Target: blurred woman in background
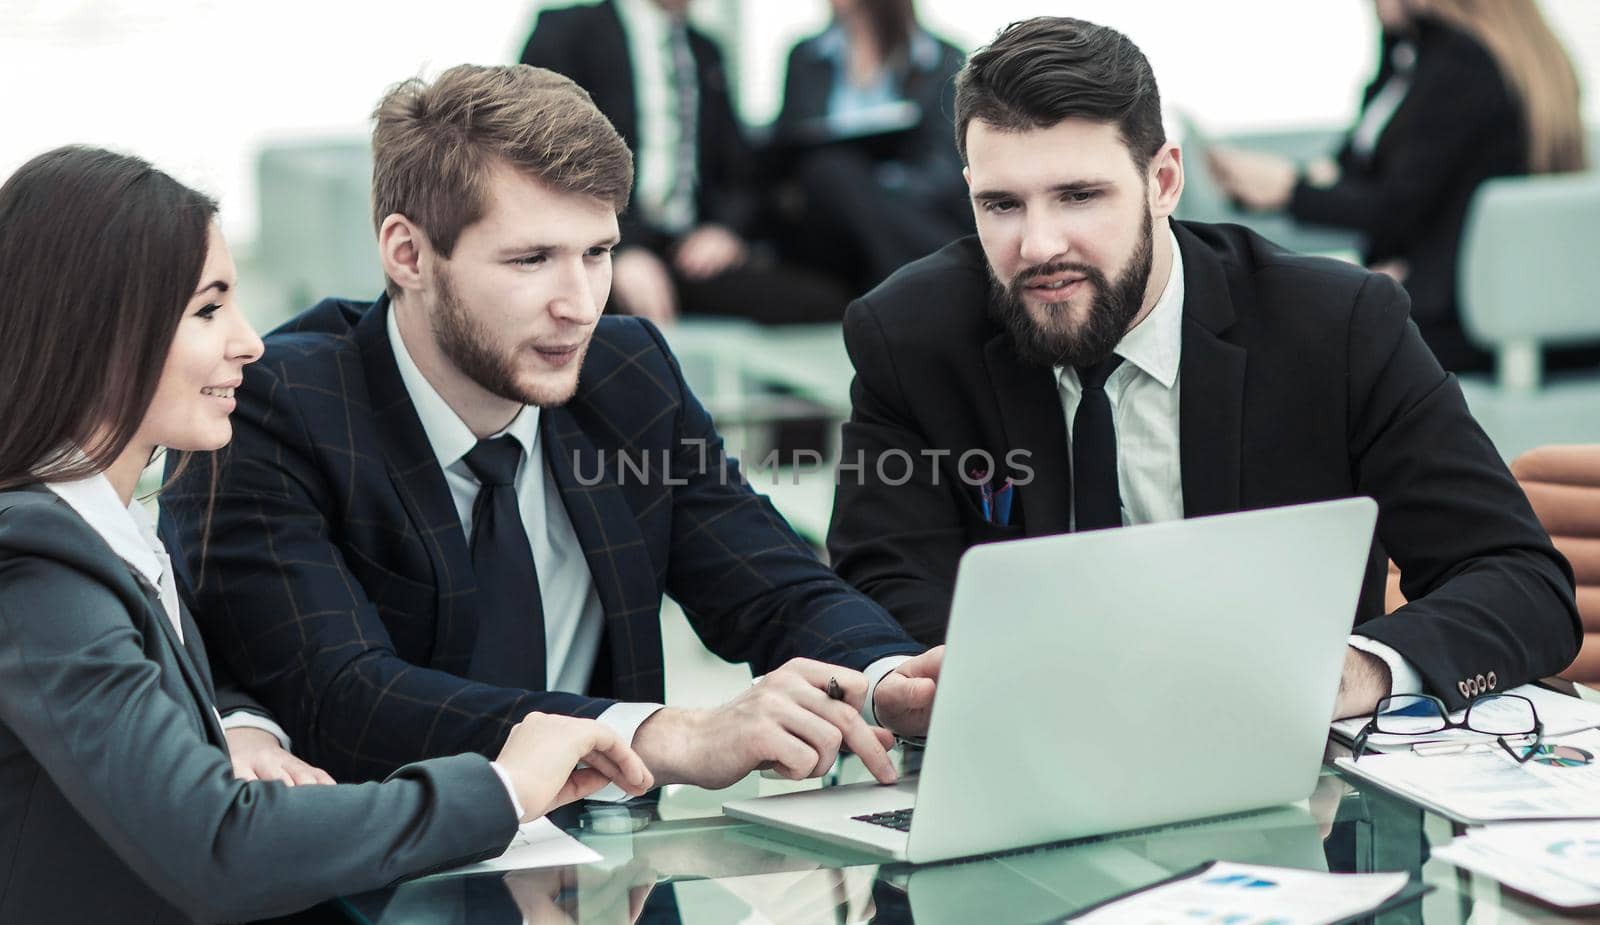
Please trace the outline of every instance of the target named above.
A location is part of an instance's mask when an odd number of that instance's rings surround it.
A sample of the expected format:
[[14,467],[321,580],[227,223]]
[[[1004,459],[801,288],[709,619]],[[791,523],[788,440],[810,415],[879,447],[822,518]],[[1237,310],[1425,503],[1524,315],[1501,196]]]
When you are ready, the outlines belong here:
[[[216,204],[135,157],[69,146],[34,157],[0,187],[0,780],[0,922],[165,922],[253,920],[504,852],[519,824],[614,781],[637,796],[651,780],[637,755],[608,728],[590,720],[532,714],[513,727],[495,762],[468,754],[407,765],[382,783],[338,786],[255,729],[225,731],[217,709],[222,678],[213,679],[196,625],[181,602],[171,562],[135,492],[139,477],[159,450],[214,450],[230,442],[234,389],[263,346],[238,307],[235,267],[214,220]],[[223,691],[230,707],[262,713],[241,694]]]
[[1582,170],[1585,166],[1585,140],[1579,105],[1580,90],[1572,61],[1532,0],[1373,0],[1383,34],[1379,71],[1365,90],[1360,116],[1334,158],[1299,164],[1261,152],[1215,147],[1208,163],[1220,186],[1247,209],[1285,210],[1297,220],[1352,229],[1364,235],[1366,264],[1399,279],[1411,297],[1413,318],[1444,367],[1458,372],[1488,369],[1491,357],[1468,340],[1460,324],[1456,285],[1458,253],[1468,206],[1480,183],[1494,177]]
[[809,250],[809,261],[835,273],[843,272],[859,290],[871,287],[901,265],[926,254],[971,230],[971,212],[952,135],[953,78],[964,60],[961,51],[919,25],[912,0],[831,0],[833,20],[826,30],[795,45],[788,58],[783,103],[773,132],[794,187],[801,252]]

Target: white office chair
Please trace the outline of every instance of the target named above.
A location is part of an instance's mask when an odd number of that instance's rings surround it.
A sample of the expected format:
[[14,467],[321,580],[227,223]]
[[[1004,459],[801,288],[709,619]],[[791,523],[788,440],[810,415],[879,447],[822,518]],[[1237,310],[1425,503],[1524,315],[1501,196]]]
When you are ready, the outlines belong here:
[[1464,231],[1459,273],[1459,291],[1465,329],[1474,340],[1496,352],[1497,385],[1507,392],[1531,392],[1539,387],[1541,376],[1540,349],[1545,345],[1600,340],[1600,184],[1600,175],[1593,172],[1498,179],[1483,183],[1474,198]]

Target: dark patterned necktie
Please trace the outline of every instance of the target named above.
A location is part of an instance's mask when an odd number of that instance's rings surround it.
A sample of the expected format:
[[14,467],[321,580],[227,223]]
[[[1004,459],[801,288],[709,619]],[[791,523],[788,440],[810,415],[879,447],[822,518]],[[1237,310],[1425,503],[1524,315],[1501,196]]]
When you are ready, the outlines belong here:
[[697,73],[686,24],[674,23],[668,29],[668,63],[673,95],[674,119],[677,135],[672,148],[673,167],[672,182],[662,210],[675,230],[685,230],[694,224],[698,163],[698,113],[699,91]]
[[477,580],[477,633],[468,674],[474,680],[505,687],[544,691],[546,680],[545,635],[541,593],[529,539],[518,506],[515,478],[523,449],[512,436],[480,441],[465,457],[465,463],[482,485],[472,507],[471,561]]
[[1122,526],[1117,464],[1116,438],[1111,406],[1104,388],[1107,379],[1123,360],[1115,355],[1092,367],[1074,367],[1083,389],[1073,424],[1072,441],[1074,530],[1078,532]]

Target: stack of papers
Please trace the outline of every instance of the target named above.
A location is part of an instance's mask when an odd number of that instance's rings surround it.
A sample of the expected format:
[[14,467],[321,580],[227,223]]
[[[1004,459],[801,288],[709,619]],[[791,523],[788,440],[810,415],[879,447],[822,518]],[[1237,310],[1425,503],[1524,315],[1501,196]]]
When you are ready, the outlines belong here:
[[1495,880],[1548,903],[1568,908],[1600,905],[1600,822],[1548,822],[1494,825],[1474,830],[1433,852],[1433,856]]
[[1537,757],[1519,765],[1490,738],[1455,753],[1425,755],[1408,752],[1368,755],[1357,762],[1341,757],[1336,764],[1344,771],[1454,820],[1474,824],[1496,821],[1600,818],[1600,732],[1589,730],[1554,740],[1548,737]]
[[[1600,704],[1559,693],[1530,683],[1505,692],[1527,697],[1533,704],[1544,729],[1546,739],[1600,726]],[[1369,737],[1367,747],[1369,751],[1408,749],[1416,743],[1453,740],[1470,741],[1482,740],[1482,735],[1458,729],[1451,729],[1437,733],[1413,736],[1375,734]],[[1331,729],[1335,736],[1348,743],[1352,742],[1371,717],[1361,716],[1333,722]],[[1450,714],[1452,721],[1461,722],[1465,715],[1465,710]]]
[[1274,867],[1216,862],[1189,876],[1176,879],[1096,907],[1067,921],[1084,925],[1126,925],[1129,921],[1149,925],[1232,925],[1236,923],[1269,923],[1273,925],[1330,925],[1372,912],[1405,888],[1410,878],[1407,873],[1337,874]]

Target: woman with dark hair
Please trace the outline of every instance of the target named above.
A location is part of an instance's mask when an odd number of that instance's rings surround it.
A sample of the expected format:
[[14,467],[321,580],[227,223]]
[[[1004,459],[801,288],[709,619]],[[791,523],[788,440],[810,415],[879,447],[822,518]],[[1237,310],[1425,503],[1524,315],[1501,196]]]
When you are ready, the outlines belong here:
[[[1578,82],[1570,58],[1532,0],[1373,0],[1383,39],[1379,70],[1364,94],[1361,115],[1334,158],[1300,164],[1263,152],[1215,147],[1209,164],[1220,186],[1248,209],[1285,210],[1296,220],[1356,230],[1365,238],[1364,263],[1397,279],[1411,296],[1413,318],[1443,366],[1457,372],[1488,369],[1490,356],[1468,340],[1460,324],[1456,287],[1458,254],[1468,208],[1480,183],[1494,177],[1582,170],[1586,164]],[[1591,350],[1570,358],[1592,363]]]
[[775,141],[789,156],[789,173],[798,191],[797,249],[832,273],[845,272],[860,289],[870,287],[904,264],[972,231],[972,216],[952,139],[952,80],[964,60],[961,52],[919,25],[912,0],[831,0],[834,17],[826,31],[798,43],[789,54],[782,108],[774,128]]
[[505,850],[519,823],[613,782],[638,795],[652,783],[637,755],[604,726],[589,720],[532,714],[512,729],[496,761],[468,754],[408,765],[379,785],[295,786],[327,779],[276,746],[255,746],[251,766],[236,769],[217,709],[218,696],[196,626],[180,602],[170,562],[134,492],[140,475],[159,450],[214,450],[229,442],[234,389],[262,346],[237,306],[233,262],[213,220],[216,204],[134,157],[69,146],[33,158],[0,187],[0,759],[0,920],[37,922],[241,920],[283,914],[341,893],[371,890],[401,878],[493,856]]

